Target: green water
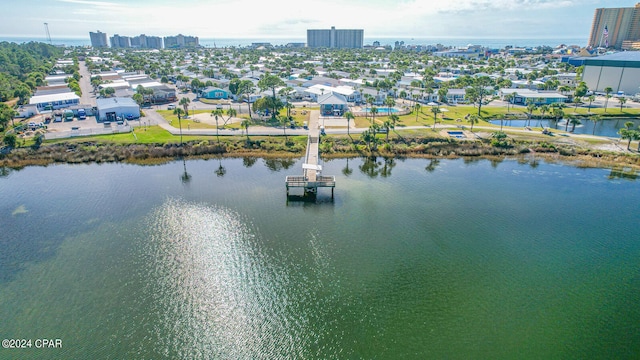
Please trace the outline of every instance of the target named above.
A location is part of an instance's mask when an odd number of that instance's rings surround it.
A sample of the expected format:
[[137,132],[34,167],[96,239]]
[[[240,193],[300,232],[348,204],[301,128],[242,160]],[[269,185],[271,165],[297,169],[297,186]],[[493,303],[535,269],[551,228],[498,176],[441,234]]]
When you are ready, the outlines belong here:
[[363,359],[488,358],[492,359],[633,358],[640,354],[640,260],[639,211],[640,187],[634,175],[600,169],[583,169],[540,162],[521,163],[514,161],[412,160],[370,163],[359,159],[325,162],[324,174],[338,176],[335,197],[322,189],[316,202],[286,201],[283,176],[301,173],[301,161],[236,160],[179,162],[149,167],[116,164],[37,167],[12,172],[0,178],[0,337],[62,339],[62,349],[0,349],[0,358],[79,359],[117,358],[228,359]]

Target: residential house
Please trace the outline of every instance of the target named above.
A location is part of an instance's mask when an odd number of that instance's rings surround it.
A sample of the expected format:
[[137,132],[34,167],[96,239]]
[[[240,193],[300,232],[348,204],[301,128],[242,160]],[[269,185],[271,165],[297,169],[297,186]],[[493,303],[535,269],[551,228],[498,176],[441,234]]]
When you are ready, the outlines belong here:
[[206,99],[228,99],[229,97],[229,92],[225,90],[215,87],[208,87],[200,91],[200,96]]

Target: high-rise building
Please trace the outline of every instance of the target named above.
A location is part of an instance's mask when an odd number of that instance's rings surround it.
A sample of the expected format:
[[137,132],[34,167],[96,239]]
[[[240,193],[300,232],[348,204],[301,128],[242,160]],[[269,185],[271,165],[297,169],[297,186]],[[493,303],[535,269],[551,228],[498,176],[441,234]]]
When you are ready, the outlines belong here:
[[330,29],[307,29],[307,47],[314,48],[363,48],[364,30],[362,29],[344,29],[338,30],[333,27]]
[[164,37],[164,48],[174,48],[195,47],[199,47],[199,41],[198,37],[188,36],[183,35],[179,34],[176,36],[172,36]]
[[103,33],[98,30],[97,32],[90,32],[90,38],[92,47],[108,47],[107,37],[107,33]]
[[623,42],[632,42],[640,39],[640,2],[635,7],[617,8],[596,8],[588,46],[597,47],[612,47],[618,49],[623,48]]
[[114,34],[110,39],[112,49],[113,48],[130,48],[131,46],[131,42],[129,37],[125,36],[119,36],[118,34]]
[[161,37],[153,36],[148,36],[144,34],[140,34],[142,35],[136,36],[131,38],[131,46],[135,48],[145,48],[158,49],[162,49],[163,45]]

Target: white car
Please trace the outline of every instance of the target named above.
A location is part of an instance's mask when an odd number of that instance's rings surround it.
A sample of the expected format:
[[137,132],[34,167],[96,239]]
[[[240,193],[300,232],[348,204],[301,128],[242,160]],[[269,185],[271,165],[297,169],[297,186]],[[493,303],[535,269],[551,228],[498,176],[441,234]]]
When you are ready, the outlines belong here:
[[168,110],[172,110],[176,108],[176,105],[174,104],[169,104],[167,108]]

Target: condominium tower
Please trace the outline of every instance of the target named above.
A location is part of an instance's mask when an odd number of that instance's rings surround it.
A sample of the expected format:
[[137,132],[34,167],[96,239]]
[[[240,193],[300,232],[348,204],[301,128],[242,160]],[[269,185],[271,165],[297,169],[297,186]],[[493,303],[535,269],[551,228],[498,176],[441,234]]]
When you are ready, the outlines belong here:
[[354,29],[338,30],[333,27],[330,29],[307,29],[307,47],[314,48],[363,48],[364,30],[362,29]]
[[640,2],[635,7],[617,8],[596,8],[588,46],[597,47],[612,47],[616,49],[629,48],[633,42],[640,42]]
[[103,33],[98,30],[97,32],[90,32],[90,34],[91,46],[95,48],[100,47],[108,47],[107,37],[107,33]]

